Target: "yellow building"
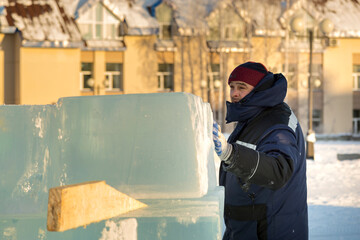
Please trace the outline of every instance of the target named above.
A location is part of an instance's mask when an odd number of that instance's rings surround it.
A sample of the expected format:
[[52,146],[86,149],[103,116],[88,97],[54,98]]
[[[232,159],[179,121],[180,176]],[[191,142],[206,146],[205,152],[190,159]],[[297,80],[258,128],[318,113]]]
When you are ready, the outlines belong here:
[[58,98],[65,96],[70,96],[79,95],[78,78],[81,47],[83,45],[82,38],[74,19],[66,14],[63,6],[55,1],[47,1],[46,3],[40,4],[23,1],[5,1],[5,5],[1,9],[1,29],[2,35],[1,42],[2,56],[3,78],[0,90],[1,101],[6,104],[48,104],[56,102]]
[[[238,65],[249,60],[263,62],[272,72],[281,72],[287,77],[289,86],[286,100],[296,113],[305,131],[309,128],[309,92],[313,97],[312,126],[317,133],[328,134],[351,134],[360,132],[360,27],[354,23],[360,22],[360,4],[355,1],[287,1],[233,0],[211,1],[145,0],[133,1],[129,0],[117,1],[110,0],[76,1],[65,0],[59,1],[51,0],[37,5],[19,0],[14,4],[6,2],[0,9],[1,31],[0,74],[0,104],[54,104],[59,97],[73,96],[123,94],[183,91],[198,95],[211,104],[216,120],[224,126],[225,106],[229,91],[226,81],[231,70]],[[313,91],[309,91],[309,73],[311,51],[311,80]],[[330,33],[321,32],[324,23],[329,23]],[[295,31],[294,27],[299,25],[303,28]],[[40,5],[44,11],[38,11]],[[310,39],[313,43],[310,51]]]

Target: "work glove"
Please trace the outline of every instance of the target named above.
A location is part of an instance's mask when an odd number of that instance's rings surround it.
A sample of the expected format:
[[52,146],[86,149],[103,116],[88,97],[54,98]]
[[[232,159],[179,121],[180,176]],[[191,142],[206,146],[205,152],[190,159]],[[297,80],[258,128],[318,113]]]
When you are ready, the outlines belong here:
[[221,128],[214,120],[213,125],[213,139],[215,147],[215,150],[218,156],[219,156],[221,160],[226,161],[229,157],[232,151],[232,145],[227,143],[227,142],[224,135],[221,132]]

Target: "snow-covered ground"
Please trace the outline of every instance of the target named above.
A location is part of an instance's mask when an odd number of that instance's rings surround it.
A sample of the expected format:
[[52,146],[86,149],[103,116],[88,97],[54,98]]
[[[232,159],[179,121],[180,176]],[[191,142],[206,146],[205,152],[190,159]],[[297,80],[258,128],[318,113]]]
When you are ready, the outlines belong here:
[[355,153],[360,154],[360,141],[319,141],[315,143],[315,161],[307,160],[308,203],[309,207],[309,224],[310,240],[326,240],[345,239],[350,240],[360,239],[360,159],[354,160],[337,160],[337,153]]

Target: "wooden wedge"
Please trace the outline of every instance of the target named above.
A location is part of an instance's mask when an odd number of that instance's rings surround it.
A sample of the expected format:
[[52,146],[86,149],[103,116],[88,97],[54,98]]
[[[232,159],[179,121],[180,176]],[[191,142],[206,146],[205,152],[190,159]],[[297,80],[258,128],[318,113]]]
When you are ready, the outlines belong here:
[[56,187],[49,190],[47,222],[47,229],[50,231],[63,231],[81,226],[85,226],[92,223],[118,216],[127,212],[141,208],[146,207],[147,205],[138,201],[108,185],[107,185],[105,181],[93,181],[78,184]]

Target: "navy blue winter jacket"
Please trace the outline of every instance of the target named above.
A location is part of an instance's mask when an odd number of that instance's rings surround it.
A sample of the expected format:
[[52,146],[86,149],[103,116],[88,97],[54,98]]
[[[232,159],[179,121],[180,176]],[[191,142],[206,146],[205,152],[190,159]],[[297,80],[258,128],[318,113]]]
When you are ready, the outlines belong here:
[[287,82],[283,74],[274,74],[269,72],[251,92],[238,103],[227,103],[227,122],[238,122],[236,127],[227,141],[233,145],[233,150],[226,162],[222,162],[220,169],[220,185],[225,186],[225,207],[224,216],[226,229],[223,239],[240,240],[260,239],[275,240],[308,240],[308,232],[307,193],[306,178],[306,162],[304,138],[301,128],[294,114],[284,101],[287,89]]

